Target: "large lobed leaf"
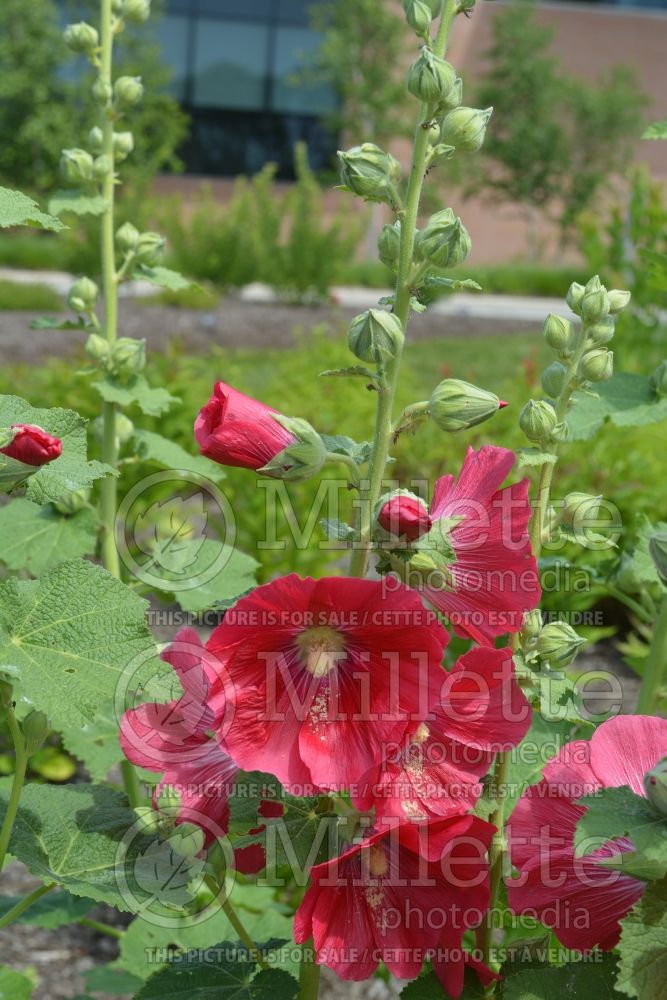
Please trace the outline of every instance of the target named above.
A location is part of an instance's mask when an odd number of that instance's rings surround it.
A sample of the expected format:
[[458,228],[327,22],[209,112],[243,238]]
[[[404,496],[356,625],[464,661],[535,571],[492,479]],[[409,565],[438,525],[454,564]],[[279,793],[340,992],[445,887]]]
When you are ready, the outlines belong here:
[[622,932],[618,949],[620,953],[620,965],[617,987],[623,993],[641,1000],[665,1000],[667,994],[667,878],[649,885],[641,899],[621,922]]
[[204,952],[182,958],[175,964],[158,972],[149,979],[136,996],[136,1000],[163,1000],[168,997],[172,1000],[295,1000],[299,991],[298,982],[285,971],[273,969],[256,972],[256,963],[242,950],[229,943],[224,943],[211,950],[211,954]]
[[573,406],[567,417],[571,440],[589,440],[607,420],[618,426],[643,426],[667,419],[667,397],[659,397],[647,377],[636,374],[622,372],[614,375],[610,380],[595,385],[595,396],[581,392],[575,394]]
[[17,498],[0,509],[0,559],[11,570],[27,569],[32,576],[38,576],[64,561],[94,554],[96,543],[96,519],[94,511],[85,509],[70,516],[61,515],[50,505],[41,506],[23,498]]
[[26,195],[20,192],[0,187],[0,227],[5,228],[23,225],[32,226],[54,231],[60,231],[67,228],[61,221],[53,216],[41,211],[37,203]]

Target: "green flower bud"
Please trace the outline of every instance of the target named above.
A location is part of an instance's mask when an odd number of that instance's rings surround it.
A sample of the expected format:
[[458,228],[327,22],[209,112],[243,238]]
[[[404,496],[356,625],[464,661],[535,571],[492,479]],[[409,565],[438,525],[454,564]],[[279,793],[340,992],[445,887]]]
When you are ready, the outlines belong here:
[[111,349],[111,354],[108,366],[110,372],[122,379],[126,379],[134,375],[143,369],[145,365],[145,340],[138,340],[123,337],[118,339]]
[[26,748],[26,752],[29,756],[36,752],[43,744],[47,737],[49,732],[49,726],[47,716],[42,712],[33,710],[26,716],[21,725],[21,729],[25,742]]
[[402,348],[404,341],[404,336],[401,322],[395,314],[379,309],[370,309],[354,318],[351,322],[348,334],[348,345],[352,353],[361,360],[378,364],[382,364],[396,357]]
[[456,74],[454,68],[447,62],[433,53],[427,48],[423,48],[418,58],[409,69],[407,79],[407,88],[412,95],[425,103],[438,105],[446,99],[456,80]]
[[122,16],[128,21],[139,23],[143,23],[147,21],[150,16],[151,11],[150,4],[150,0],[124,0],[122,7]]
[[556,314],[549,313],[543,326],[543,335],[547,344],[555,351],[560,354],[565,353],[571,349],[573,341],[573,328],[570,321]]
[[656,810],[664,816],[667,816],[667,757],[663,757],[659,763],[650,771],[644,776],[644,786],[646,793],[648,799]]
[[134,150],[134,140],[133,133],[128,130],[123,132],[114,132],[112,141],[115,160],[122,161]]
[[130,222],[126,222],[118,228],[115,235],[116,245],[121,252],[126,253],[132,251],[137,247],[140,237],[139,231]]
[[640,591],[642,587],[642,582],[636,570],[633,558],[627,553],[623,553],[619,567],[616,571],[613,578],[613,582],[616,587],[626,593],[632,594]]
[[102,152],[104,144],[103,133],[101,129],[97,126],[94,126],[89,132],[87,141],[91,151],[94,154],[99,154]]
[[566,367],[559,362],[554,362],[543,371],[541,378],[541,383],[545,393],[552,398],[555,399],[559,396],[564,386],[567,372]]
[[667,360],[661,362],[650,377],[650,383],[656,395],[660,398],[667,395]]
[[89,502],[91,493],[90,489],[83,488],[67,494],[54,503],[55,509],[60,513],[66,515],[72,515],[89,506]]
[[93,164],[93,174],[96,181],[103,181],[113,170],[113,164],[109,157],[105,155],[101,155],[96,157]]
[[155,834],[159,832],[161,825],[161,819],[158,812],[148,806],[141,806],[133,809],[136,818],[134,829],[138,832],[149,834]]
[[403,5],[405,12],[407,22],[417,35],[427,40],[430,39],[430,32],[432,17],[431,12],[427,4],[421,0],[403,0]]
[[95,333],[91,333],[86,341],[85,348],[86,353],[95,361],[99,363],[100,367],[105,367],[110,357],[110,347],[107,340],[103,337]]
[[397,271],[400,247],[401,229],[401,224],[399,219],[392,225],[384,225],[381,231],[378,242],[378,247],[379,257],[382,262],[393,271]]
[[117,441],[121,445],[125,444],[133,437],[135,430],[133,422],[124,414],[122,412],[118,412],[116,416],[115,428]]
[[281,414],[274,414],[274,419],[297,439],[280,452],[268,463],[257,471],[269,476],[290,481],[303,481],[317,475],[321,470],[327,458],[327,449],[321,437],[305,419],[287,417]]
[[163,236],[157,233],[149,231],[140,234],[139,239],[135,247],[136,257],[137,261],[148,266],[152,266],[158,263],[164,250],[166,242]]
[[580,302],[580,314],[583,320],[587,324],[595,324],[599,322],[609,313],[609,298],[605,288],[601,283],[597,275],[589,281],[585,287],[584,294]]
[[440,14],[442,5],[441,0],[424,0],[424,1],[430,12],[433,17],[438,17]]
[[373,143],[364,143],[345,152],[337,151],[341,167],[342,188],[351,192],[367,200],[392,204],[397,200],[396,185],[400,177],[401,169],[397,160]]
[[553,622],[543,627],[537,638],[535,648],[541,659],[547,661],[552,668],[560,668],[568,666],[574,659],[579,649],[585,642],[574,630],[570,625],[564,622]]
[[566,296],[566,302],[574,313],[578,315],[580,314],[580,308],[585,290],[584,286],[574,281],[570,286]]
[[139,103],[143,96],[144,89],[140,77],[121,76],[115,82],[113,90],[115,104],[120,108],[129,108]]
[[537,442],[548,440],[551,436],[558,422],[556,412],[551,404],[542,400],[529,400],[523,407],[519,416],[519,424],[524,433],[529,440]]
[[520,633],[520,637],[523,645],[529,644],[538,637],[543,627],[542,615],[538,608],[532,611],[525,613]]
[[579,368],[579,374],[588,381],[595,382],[599,382],[609,379],[613,373],[613,352],[602,348],[589,351],[583,356]]
[[86,277],[82,277],[75,282],[70,289],[67,298],[67,302],[70,308],[75,312],[81,314],[86,314],[92,312],[96,304],[99,292],[98,286],[90,279]]
[[609,305],[609,312],[612,314],[616,314],[624,310],[629,304],[631,297],[631,292],[629,291],[617,289],[612,289],[608,291]]
[[90,53],[99,47],[99,38],[98,31],[91,25],[82,21],[80,23],[68,25],[65,29],[63,37],[66,44],[72,51],[79,53]]
[[446,115],[441,127],[440,141],[463,151],[474,152],[479,150],[483,144],[486,128],[493,109],[490,107],[484,110],[465,107],[457,107]]
[[486,420],[507,404],[494,394],[459,379],[445,379],[435,388],[428,403],[428,413],[437,425],[445,431],[454,432],[472,427]]
[[464,262],[470,254],[471,246],[470,236],[459,218],[455,216],[451,207],[432,215],[425,228],[415,238],[415,252],[417,259],[427,261],[434,266],[441,268],[452,268]]
[[93,158],[87,151],[79,148],[63,149],[60,160],[60,170],[63,177],[68,183],[77,184],[86,183],[92,181],[93,177]]
[[113,90],[111,85],[108,81],[98,77],[91,89],[94,100],[100,105],[106,105],[111,101],[113,94]]
[[457,108],[461,105],[463,97],[463,82],[460,77],[456,77],[455,81],[445,97],[443,99],[440,105],[440,109],[447,111]]
[[194,824],[185,822],[178,824],[175,830],[168,839],[169,846],[178,854],[185,858],[194,857],[202,851],[204,846],[204,833],[202,829]]
[[579,492],[571,492],[565,496],[563,508],[561,512],[560,521],[563,526],[576,532],[587,526],[587,522],[596,518],[599,511],[602,496],[595,496]]
[[651,537],[649,541],[649,552],[654,563],[658,574],[663,584],[667,585],[667,532],[658,532]]
[[600,322],[588,327],[586,331],[587,335],[588,341],[592,346],[597,347],[602,346],[607,343],[613,338],[615,330],[615,323],[612,316],[605,316]]

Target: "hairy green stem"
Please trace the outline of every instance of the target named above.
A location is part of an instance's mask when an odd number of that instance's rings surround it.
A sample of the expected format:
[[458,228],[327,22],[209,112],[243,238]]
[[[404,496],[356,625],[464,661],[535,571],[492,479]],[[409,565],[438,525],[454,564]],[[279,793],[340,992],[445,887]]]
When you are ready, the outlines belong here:
[[84,917],[76,921],[79,925],[87,927],[105,935],[112,937],[119,940],[124,936],[125,931],[102,922],[90,918]]
[[7,722],[15,752],[15,768],[11,791],[9,797],[5,814],[0,832],[0,871],[2,870],[14,823],[18,810],[27,767],[27,757],[25,741],[11,705],[8,705],[6,709]]
[[40,898],[57,887],[57,883],[50,883],[45,885],[42,885],[26,896],[0,918],[0,928],[4,928],[12,923],[35,902]]
[[262,956],[251,936],[244,926],[235,909],[227,897],[221,903],[222,908],[230,923],[242,942],[248,949],[251,956],[257,963],[261,969],[268,969],[269,967]]
[[662,689],[667,671],[667,595],[663,600],[658,613],[647,661],[641,684],[638,708],[639,714],[655,714],[662,694]]
[[319,993],[319,988],[321,968],[318,964],[311,960],[306,958],[305,952],[312,947],[312,940],[303,946],[299,974],[299,987],[298,1000],[316,1000]]
[[124,787],[130,806],[134,808],[145,804],[146,798],[142,790],[141,784],[136,769],[129,760],[123,760],[120,764],[120,768]]

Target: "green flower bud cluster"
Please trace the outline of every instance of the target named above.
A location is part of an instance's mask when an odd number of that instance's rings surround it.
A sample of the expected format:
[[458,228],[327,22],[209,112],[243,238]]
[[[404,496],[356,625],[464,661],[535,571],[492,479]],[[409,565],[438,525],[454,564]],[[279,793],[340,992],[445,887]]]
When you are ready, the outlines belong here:
[[396,314],[380,309],[370,309],[354,318],[351,322],[348,334],[348,345],[352,353],[361,360],[379,365],[384,364],[397,356],[403,348],[404,335],[401,323]]
[[597,323],[609,315],[616,315],[626,308],[630,301],[631,295],[629,291],[617,289],[607,290],[596,274],[584,287],[576,282],[571,285],[566,297],[566,301],[574,313],[582,318],[585,323],[591,325]]
[[99,46],[99,38],[98,31],[91,25],[82,21],[76,24],[71,24],[66,27],[63,35],[65,43],[73,52],[88,55],[89,57],[95,53]]
[[[134,436],[134,426],[131,420],[120,411],[116,413],[115,430],[115,440],[116,450],[118,450]],[[101,443],[104,435],[104,424],[102,416],[95,418],[92,424],[92,431],[95,438]]]
[[99,292],[98,286],[90,279],[86,277],[82,277],[75,282],[70,289],[67,298],[68,306],[76,313],[83,315],[87,315],[93,312],[98,298]]
[[120,338],[111,346],[106,339],[95,333],[91,333],[84,347],[87,353],[103,371],[122,382],[126,382],[145,367],[145,340],[136,340],[132,338]]
[[498,409],[506,405],[493,393],[458,379],[445,379],[435,388],[428,403],[428,414],[442,430],[453,432],[470,428],[488,419],[496,413]]
[[442,268],[452,268],[464,262],[470,254],[471,248],[470,237],[460,218],[456,217],[452,209],[448,208],[432,215],[424,229],[417,233],[415,240],[415,256],[418,261],[424,261],[435,267]]
[[340,189],[352,192],[365,200],[388,204],[393,207],[400,202],[397,187],[401,174],[401,166],[394,157],[373,143],[364,143],[347,151],[338,151],[342,182]]

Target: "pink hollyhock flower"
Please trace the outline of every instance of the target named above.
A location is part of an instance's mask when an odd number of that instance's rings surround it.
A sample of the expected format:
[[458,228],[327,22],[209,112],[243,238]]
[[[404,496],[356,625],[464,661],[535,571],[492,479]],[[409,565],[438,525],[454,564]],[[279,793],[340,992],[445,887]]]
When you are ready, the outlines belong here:
[[667,752],[667,719],[646,716],[618,716],[603,723],[594,733],[590,741],[577,740],[569,743],[545,766],[543,779],[524,792],[512,814],[508,826],[512,862],[520,870],[519,878],[507,882],[510,907],[517,913],[530,913],[555,930],[559,939],[566,947],[612,949],[619,940],[621,920],[643,894],[645,883],[621,872],[601,866],[600,861],[634,850],[632,843],[625,838],[611,840],[590,854],[577,858],[574,851],[574,837],[577,822],[587,809],[576,801],[602,788],[628,785],[638,795],[645,796],[643,778]]
[[429,954],[438,949],[447,949],[452,962],[465,963],[461,943],[464,930],[481,924],[489,899],[488,870],[486,853],[495,828],[473,815],[462,815],[425,824],[405,823],[383,828],[345,850],[341,855],[310,869],[311,883],[294,918],[294,936],[297,944],[313,939],[316,961],[333,969],[343,980],[366,980],[382,960],[399,979],[415,979]]
[[0,453],[31,466],[41,466],[58,458],[62,452],[62,443],[60,439],[51,435],[36,425],[24,424],[15,424],[11,426],[14,433],[13,440],[7,445],[0,449]]
[[297,438],[273,418],[277,411],[266,405],[247,396],[223,382],[216,382],[210,401],[201,410],[195,422],[194,429],[195,437],[203,455],[223,465],[240,467],[257,471],[273,460],[278,454],[297,442]]
[[[411,721],[423,718],[438,696],[444,675],[440,665],[448,634],[413,590],[403,587],[387,595],[382,582],[340,577],[311,580],[293,574],[264,585],[239,601],[215,630],[207,645],[225,667],[220,676],[223,700],[230,699],[231,721],[220,735],[227,750],[241,768],[270,772],[297,794],[348,787],[381,758],[384,743],[401,739]],[[217,705],[217,689],[212,690],[212,704]]]
[[531,712],[530,706],[514,677],[514,665],[509,648],[478,647],[464,654],[445,677],[440,698],[423,721],[413,723],[399,746],[388,748],[383,761],[363,777],[359,784],[359,794],[351,796],[358,809],[367,810],[375,806],[377,816],[394,816],[403,819],[425,819],[452,815],[472,808],[481,792],[480,778],[489,770],[496,753],[507,750],[519,744],[530,726]]
[[537,564],[530,550],[528,527],[531,511],[528,493],[529,479],[500,488],[516,459],[510,450],[493,446],[484,446],[478,451],[469,448],[457,482],[451,474],[438,479],[429,512],[435,527],[440,520],[461,518],[452,528],[444,527],[456,559],[447,568],[446,579],[420,583],[419,588],[433,605],[447,617],[456,633],[482,644],[493,644],[494,637],[509,632],[517,632],[521,627],[524,614],[538,605],[541,594]]
[[430,531],[432,523],[426,504],[417,497],[402,495],[397,495],[388,499],[381,507],[377,518],[380,525],[388,532],[398,537],[413,541]]

